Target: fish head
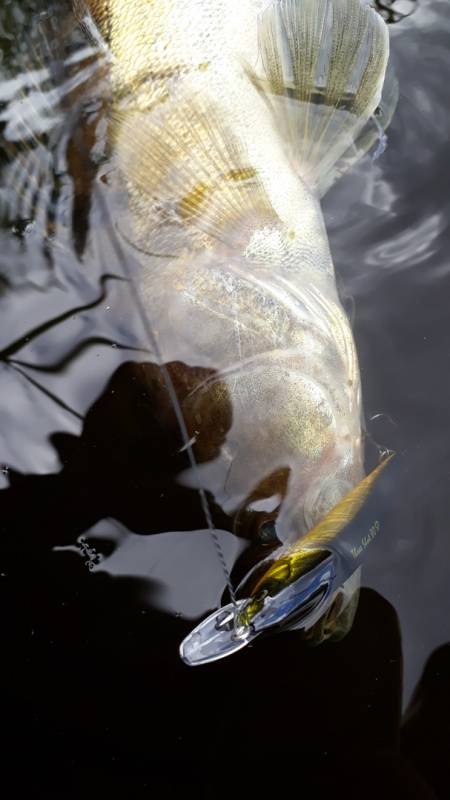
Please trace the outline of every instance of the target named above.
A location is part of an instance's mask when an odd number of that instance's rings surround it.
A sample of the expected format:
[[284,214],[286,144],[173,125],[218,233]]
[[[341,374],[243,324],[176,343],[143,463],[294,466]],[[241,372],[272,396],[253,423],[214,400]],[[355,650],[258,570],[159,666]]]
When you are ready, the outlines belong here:
[[332,635],[338,637],[348,625],[356,610],[355,604],[351,605],[352,616],[348,610],[343,613],[359,589],[359,581],[353,579],[360,571],[362,555],[367,545],[378,532],[378,528],[373,526],[368,536],[361,533],[359,513],[379,476],[394,454],[389,454],[378,466],[355,486],[304,536],[294,543],[280,548],[254,567],[240,584],[237,595],[248,598],[238,613],[239,628],[248,629],[257,618],[282,621],[284,627],[298,627],[308,621],[311,641],[320,641]]
[[[301,607],[303,617],[306,612],[311,613],[313,609],[323,602],[329,591],[329,587],[334,571],[330,570],[331,554],[329,550],[305,547],[294,555],[285,549],[265,559],[246,576],[238,588],[237,596],[248,598],[238,613],[237,626],[244,629],[250,627],[257,616],[264,612],[264,606],[278,608],[273,620],[278,618],[285,623],[287,609],[287,617],[293,625],[290,610],[296,618]],[[299,584],[300,592],[290,593],[285,591],[295,584]],[[327,562],[325,570],[319,566]]]

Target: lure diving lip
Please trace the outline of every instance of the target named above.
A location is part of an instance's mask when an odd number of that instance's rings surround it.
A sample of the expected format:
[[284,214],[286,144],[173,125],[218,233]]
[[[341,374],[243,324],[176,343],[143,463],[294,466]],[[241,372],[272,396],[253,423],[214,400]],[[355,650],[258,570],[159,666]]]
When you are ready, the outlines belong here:
[[336,554],[330,552],[318,565],[279,592],[274,596],[267,596],[261,609],[253,618],[251,625],[239,628],[237,617],[248,602],[248,599],[237,600],[236,605],[230,604],[217,610],[197,626],[182,642],[180,648],[180,656],[187,665],[194,666],[204,664],[221,659],[242,649],[267,629],[282,626],[287,629],[292,628],[309,628],[325,613],[339,589],[343,589],[358,570],[352,573],[347,582]]

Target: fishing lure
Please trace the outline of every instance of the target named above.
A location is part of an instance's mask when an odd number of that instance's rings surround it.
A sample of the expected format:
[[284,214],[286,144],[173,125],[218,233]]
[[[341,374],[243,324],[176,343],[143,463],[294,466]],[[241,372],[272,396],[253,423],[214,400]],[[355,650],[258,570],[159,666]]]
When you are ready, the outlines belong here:
[[240,650],[262,633],[279,629],[286,630],[301,629],[306,635],[315,629],[315,642],[331,637],[337,639],[346,633],[353,620],[356,609],[362,563],[365,550],[379,533],[379,524],[376,520],[363,536],[359,525],[354,526],[350,536],[348,527],[361,509],[375,483],[394,454],[390,454],[383,459],[379,465],[338,503],[307,535],[256,566],[246,577],[237,591],[245,597],[219,609],[202,622],[185,638],[180,647],[180,655],[187,664],[194,666],[217,660]]

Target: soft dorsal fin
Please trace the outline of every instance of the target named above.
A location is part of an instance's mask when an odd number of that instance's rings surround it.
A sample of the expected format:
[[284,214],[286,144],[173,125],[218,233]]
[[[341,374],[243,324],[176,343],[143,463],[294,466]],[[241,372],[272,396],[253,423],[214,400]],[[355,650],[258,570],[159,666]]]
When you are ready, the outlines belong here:
[[389,55],[389,38],[386,24],[374,10],[359,0],[275,0],[261,14],[259,26],[259,45],[264,77],[253,77],[269,104],[295,170],[321,195],[330,182],[329,175],[338,160],[351,148],[379,104]]

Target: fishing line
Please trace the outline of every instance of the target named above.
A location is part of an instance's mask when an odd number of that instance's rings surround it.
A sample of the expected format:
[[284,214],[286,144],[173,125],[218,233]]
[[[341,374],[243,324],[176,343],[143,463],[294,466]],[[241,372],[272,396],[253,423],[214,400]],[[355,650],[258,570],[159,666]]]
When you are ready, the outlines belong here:
[[[174,411],[189,463],[199,483],[198,467],[193,450],[191,438],[188,433],[182,411],[171,376],[164,362],[146,309],[143,303],[126,256],[120,243],[117,238],[112,236],[112,245],[124,273],[129,283],[131,295],[136,304],[143,327],[149,342],[158,360]],[[210,506],[205,490],[199,486],[197,490],[199,495],[201,506],[207,525],[227,586],[233,604],[236,608],[236,598],[230,575],[219,538],[213,522]],[[110,215],[105,201],[101,193],[97,191],[96,194],[105,219],[109,219]]]
[[[199,476],[198,467],[192,447],[192,442],[188,434],[182,410],[169,371],[163,361],[156,337],[153,330],[147,311],[143,303],[125,253],[117,236],[113,235],[111,239],[112,246],[122,270],[127,280],[145,332],[151,347],[159,363],[187,455],[190,466],[199,483]],[[207,495],[204,489],[199,486],[197,490],[199,495],[201,506],[212,542],[223,573],[232,603],[236,608],[236,599],[230,576],[218,534],[215,528]],[[51,57],[49,73],[54,85],[62,90],[59,101],[64,112],[70,115],[71,109],[67,107],[67,98],[62,79],[67,59],[59,57],[53,52],[54,36],[50,42],[45,29],[49,21],[45,17],[39,21],[40,32]],[[105,219],[110,219],[109,210],[105,199],[100,191],[94,187],[94,192]],[[47,391],[37,382],[15,365],[11,364],[25,378],[42,391]],[[81,153],[86,150],[75,130],[74,139],[78,144]],[[78,416],[77,412],[67,406],[66,410]],[[101,47],[97,41],[97,45],[105,54],[106,46]],[[10,355],[8,347],[7,352],[3,353],[4,357]],[[26,119],[23,124],[28,128]],[[31,129],[29,134],[34,135]]]

